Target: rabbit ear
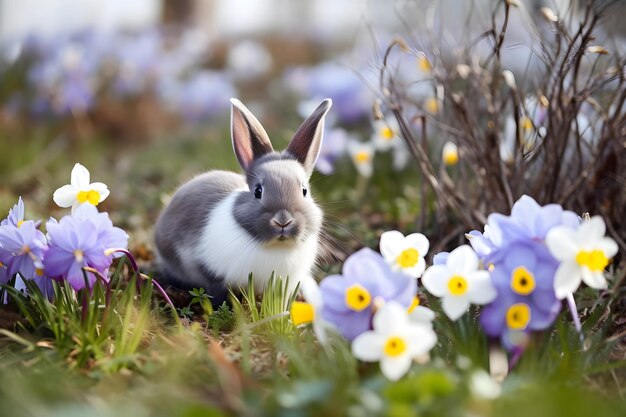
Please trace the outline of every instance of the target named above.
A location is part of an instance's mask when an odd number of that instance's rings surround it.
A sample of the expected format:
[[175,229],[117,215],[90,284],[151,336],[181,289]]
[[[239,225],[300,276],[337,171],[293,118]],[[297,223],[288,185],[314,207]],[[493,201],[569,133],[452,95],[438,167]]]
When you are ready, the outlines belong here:
[[297,158],[299,162],[303,165],[306,172],[310,177],[312,173],[319,154],[322,142],[325,116],[332,105],[332,100],[327,97],[302,124],[295,134],[288,147],[287,151]]
[[231,110],[231,134],[234,151],[239,162],[243,169],[247,172],[254,159],[273,151],[272,145],[266,132],[260,123],[250,111],[237,99],[231,97],[230,101],[232,105]]

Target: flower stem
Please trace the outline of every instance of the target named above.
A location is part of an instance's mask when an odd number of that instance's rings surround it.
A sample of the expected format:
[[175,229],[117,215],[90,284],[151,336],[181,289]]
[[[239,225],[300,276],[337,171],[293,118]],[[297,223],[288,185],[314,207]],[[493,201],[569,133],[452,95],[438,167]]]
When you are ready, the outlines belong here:
[[578,312],[574,297],[571,292],[567,297],[567,303],[571,313],[576,330],[578,331],[581,343],[584,345],[584,336],[582,331],[582,327],[578,313]]
[[174,311],[176,311],[175,305],[171,300],[163,288],[154,278],[150,278],[140,272],[138,265],[133,255],[127,250],[123,248],[112,248],[106,250],[105,253],[106,255],[110,255],[115,252],[124,253],[131,262],[131,266],[133,270],[141,279],[148,280],[156,287],[159,292]]

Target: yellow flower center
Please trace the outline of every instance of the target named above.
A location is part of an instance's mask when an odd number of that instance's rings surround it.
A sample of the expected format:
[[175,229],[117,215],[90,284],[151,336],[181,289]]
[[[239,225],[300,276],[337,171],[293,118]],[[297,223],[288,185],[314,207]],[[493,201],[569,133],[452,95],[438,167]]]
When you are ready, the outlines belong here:
[[310,323],[314,320],[315,312],[313,306],[309,303],[304,302],[294,301],[291,306],[290,314],[292,323],[297,326],[301,324]]
[[596,272],[603,271],[609,263],[608,259],[602,251],[596,249],[591,251],[579,251],[575,258],[577,263],[581,266],[586,266],[590,271]]
[[86,191],[79,191],[77,195],[77,199],[81,204],[87,202],[95,206],[97,206],[100,200],[100,195],[97,191],[93,190],[90,190]]
[[534,275],[524,267],[521,266],[516,268],[513,272],[511,276],[511,289],[516,293],[520,295],[527,295],[531,294],[534,290],[536,285],[535,282]]
[[17,226],[18,228],[22,226],[22,225],[25,221],[23,220],[21,220],[17,222]]
[[414,267],[418,263],[419,259],[419,252],[414,248],[410,248],[403,250],[400,254],[396,259],[397,264],[398,264],[403,268],[407,268]]
[[381,129],[380,133],[383,139],[384,139],[388,141],[394,138],[395,134],[393,130],[390,127],[386,126]]
[[44,275],[44,270],[40,268],[36,268],[36,271],[35,272],[37,276],[41,276],[40,277]]
[[359,284],[354,284],[346,289],[345,296],[345,301],[347,306],[351,309],[358,312],[363,310],[368,307],[371,303],[371,295],[368,290]]
[[510,329],[515,330],[521,330],[525,329],[530,321],[531,316],[531,312],[530,308],[527,304],[521,303],[512,305],[507,311],[506,314],[506,319],[507,325]]
[[369,161],[371,157],[369,153],[366,151],[360,151],[355,154],[354,158],[357,163],[365,163]]
[[21,254],[27,254],[31,252],[31,248],[27,245],[25,245],[22,247]]
[[436,97],[432,97],[427,99],[424,103],[424,109],[429,113],[433,114],[437,114],[439,111],[439,102]]
[[387,339],[384,346],[384,352],[386,356],[394,357],[399,355],[406,351],[407,348],[406,343],[401,337],[396,336],[392,336]]
[[533,123],[532,122],[528,117],[525,116],[520,119],[520,124],[524,133],[526,133],[530,131],[533,127]]
[[467,280],[463,277],[459,275],[455,275],[450,278],[448,284],[448,288],[451,294],[457,296],[465,294],[467,291],[468,285]]
[[421,71],[425,73],[430,73],[432,70],[432,65],[428,59],[428,58],[422,55],[418,59],[418,66]]
[[420,304],[420,301],[418,297],[416,296],[414,297],[413,298],[411,304],[408,309],[408,313],[412,313]]
[[78,249],[77,249],[73,252],[76,262],[82,262],[84,258],[84,254],[82,250]]
[[456,151],[447,151],[443,153],[443,161],[445,165],[450,166],[454,165],[458,163],[459,159],[458,151],[454,150]]

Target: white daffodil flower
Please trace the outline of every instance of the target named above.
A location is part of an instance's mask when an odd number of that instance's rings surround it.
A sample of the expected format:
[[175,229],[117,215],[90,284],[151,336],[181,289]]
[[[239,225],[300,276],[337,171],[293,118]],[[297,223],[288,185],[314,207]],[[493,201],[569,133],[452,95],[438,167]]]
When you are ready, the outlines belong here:
[[550,230],[546,237],[546,243],[552,255],[561,262],[555,274],[554,289],[558,299],[563,299],[577,290],[582,281],[590,287],[597,289],[607,288],[607,282],[604,276],[604,271],[610,260],[618,251],[617,243],[609,237],[605,237],[606,227],[603,219],[599,216],[594,216],[589,220],[580,224],[577,231],[561,225]]
[[318,283],[311,277],[303,279],[300,283],[300,290],[305,301],[293,301],[290,310],[290,315],[292,323],[297,326],[310,323],[312,324],[314,332],[320,344],[324,346],[328,343],[328,331],[333,329],[333,325],[321,318],[321,311],[323,304],[323,299]]
[[373,161],[375,150],[372,143],[365,143],[355,140],[349,140],[347,144],[347,150],[359,174],[367,178],[371,177],[373,173]]
[[380,361],[381,372],[389,379],[395,381],[399,379],[408,372],[414,359],[424,357],[435,345],[437,341],[436,335],[432,328],[426,325],[411,321],[407,309],[394,301],[385,303],[373,317],[373,330],[362,333],[352,342],[352,351],[354,356],[362,361],[373,362]]
[[446,142],[442,150],[442,160],[445,166],[452,166],[457,164],[459,160],[458,148],[456,144],[452,142]]
[[372,136],[372,142],[378,151],[386,151],[394,147],[395,144],[401,140],[398,134],[399,130],[399,125],[395,119],[391,119],[388,121],[384,119],[373,121],[373,126],[374,132]]
[[82,204],[87,203],[96,206],[107,198],[110,192],[105,184],[100,182],[90,183],[90,173],[85,167],[78,163],[76,163],[71,172],[71,181],[69,185],[65,185],[56,190],[53,195],[53,199],[56,204],[63,208],[72,207],[72,213]]
[[457,320],[466,312],[470,304],[486,304],[494,300],[497,295],[496,291],[490,280],[489,272],[479,269],[479,258],[469,245],[462,245],[450,253],[445,264],[433,265],[426,270],[422,278],[422,284],[431,294],[442,298],[442,307],[445,314],[452,320]]
[[429,249],[429,241],[422,233],[414,233],[405,237],[400,231],[386,231],[381,235],[380,242],[380,251],[384,259],[391,267],[395,271],[400,271],[407,275],[416,278],[420,277],[424,272],[426,265],[424,258]]

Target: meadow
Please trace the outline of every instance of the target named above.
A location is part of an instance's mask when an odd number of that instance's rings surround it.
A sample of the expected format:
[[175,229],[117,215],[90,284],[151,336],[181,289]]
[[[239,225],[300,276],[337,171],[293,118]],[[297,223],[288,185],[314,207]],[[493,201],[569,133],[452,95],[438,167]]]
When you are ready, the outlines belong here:
[[[322,45],[314,40],[265,39],[242,47],[258,64],[279,51],[305,50],[294,65],[279,61],[250,75],[250,60],[240,63],[224,51],[234,46],[199,42],[197,33],[181,28],[111,36],[83,32],[59,39],[30,39],[17,54],[5,52],[0,69],[0,297],[0,414],[8,416],[297,416],[301,415],[398,416],[623,416],[626,409],[626,204],[625,83],[623,46],[600,25],[612,2],[593,2],[560,16],[546,7],[533,16],[516,1],[501,1],[472,38],[454,49],[419,32],[407,12],[406,30],[373,36],[350,56],[343,45]],[[182,290],[164,284],[155,265],[153,231],[157,217],[179,185],[207,169],[240,170],[230,139],[229,97],[239,97],[263,123],[276,148],[283,150],[303,120],[324,97],[333,99],[310,191],[324,212],[321,252],[313,281],[302,282],[296,293],[287,292],[286,277],[272,277],[265,288],[233,288],[228,303],[214,306],[204,289]],[[519,70],[509,58],[508,31],[522,17],[533,43]]]

